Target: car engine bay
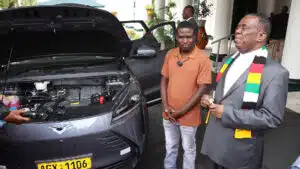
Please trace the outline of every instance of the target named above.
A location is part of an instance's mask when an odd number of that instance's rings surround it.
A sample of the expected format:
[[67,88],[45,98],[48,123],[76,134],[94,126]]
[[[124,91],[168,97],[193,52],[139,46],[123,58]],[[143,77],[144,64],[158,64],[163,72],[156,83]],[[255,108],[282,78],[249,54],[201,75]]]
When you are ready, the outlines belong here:
[[56,121],[65,120],[73,118],[79,118],[87,116],[91,116],[102,112],[106,112],[112,109],[113,101],[118,93],[122,92],[122,88],[124,89],[130,80],[128,75],[107,75],[109,76],[97,77],[81,77],[69,79],[60,79],[48,80],[11,82],[6,84],[1,90],[2,102],[5,107],[11,110],[20,109],[25,110],[24,116],[32,119],[36,121]]

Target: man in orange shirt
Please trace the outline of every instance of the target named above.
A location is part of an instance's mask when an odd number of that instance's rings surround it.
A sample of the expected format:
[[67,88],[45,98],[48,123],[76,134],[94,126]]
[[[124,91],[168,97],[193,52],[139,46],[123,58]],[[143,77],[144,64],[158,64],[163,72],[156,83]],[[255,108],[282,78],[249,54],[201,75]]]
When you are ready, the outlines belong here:
[[184,152],[183,169],[195,169],[196,145],[196,141],[195,136],[197,129],[201,122],[200,111],[200,104],[199,106],[200,99],[206,89],[207,85],[211,83],[211,64],[208,56],[204,51],[199,49],[195,46],[196,36],[193,24],[187,21],[183,21],[178,26],[176,33],[176,39],[179,47],[169,51],[167,55],[162,69],[161,92],[162,101],[164,109],[163,116],[163,124],[165,133],[166,149],[166,154],[164,162],[164,169],[177,169],[176,164],[180,135],[181,135]]

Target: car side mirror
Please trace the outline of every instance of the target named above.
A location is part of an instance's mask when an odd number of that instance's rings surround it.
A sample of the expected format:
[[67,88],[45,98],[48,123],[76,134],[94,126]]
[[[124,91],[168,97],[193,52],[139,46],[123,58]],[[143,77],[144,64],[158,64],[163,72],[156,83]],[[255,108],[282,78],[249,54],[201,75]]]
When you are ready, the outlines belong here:
[[156,56],[156,49],[152,47],[148,46],[144,46],[146,45],[139,47],[136,52],[136,55],[133,57],[142,58],[151,58]]

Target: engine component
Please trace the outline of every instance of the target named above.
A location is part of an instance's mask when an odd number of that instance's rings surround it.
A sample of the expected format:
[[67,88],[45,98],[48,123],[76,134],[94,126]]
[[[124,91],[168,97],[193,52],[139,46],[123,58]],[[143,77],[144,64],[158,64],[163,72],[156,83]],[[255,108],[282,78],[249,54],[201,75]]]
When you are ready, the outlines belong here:
[[25,112],[21,115],[24,117],[27,117],[31,119],[33,119],[46,120],[48,116],[48,114],[42,113],[32,112],[28,111],[30,112]]
[[71,88],[73,89],[68,89],[68,94],[66,98],[68,100],[72,103],[80,102],[80,88]]
[[95,94],[94,93],[91,97],[91,104],[98,104],[103,105],[109,98],[107,95]]
[[80,93],[80,100],[83,100],[90,99],[93,94],[99,93],[103,93],[104,91],[103,92],[103,87],[99,86],[87,86],[89,87],[84,86],[86,87],[82,87]]
[[124,86],[124,82],[123,82],[118,79],[108,79],[106,82],[106,88],[107,94],[111,96],[115,94],[116,92],[117,91]]
[[70,101],[66,100],[59,102],[59,104],[57,106],[56,111],[58,112],[55,112],[59,115],[64,115],[65,114],[67,109],[70,107],[71,103]]
[[[3,90],[5,94],[10,94],[10,96],[17,96],[19,99],[20,107],[27,111],[26,112],[25,116],[34,119],[43,120],[56,119],[54,120],[64,119],[68,119],[68,117],[82,117],[86,113],[90,114],[92,113],[83,111],[78,107],[81,107],[85,110],[83,106],[87,106],[88,110],[90,106],[98,108],[98,105],[108,105],[114,101],[112,99],[116,93],[120,93],[126,84],[124,79],[116,77],[105,77],[107,78],[91,79],[93,78],[85,79],[59,80],[36,82],[22,82],[14,84],[8,84],[6,90]],[[91,112],[99,113],[99,111],[93,111]],[[103,107],[110,107],[108,106],[100,106]]]
[[27,95],[28,102],[33,103],[38,103],[45,102],[51,100],[51,96],[46,92],[37,92],[33,91],[32,93],[31,91],[29,95]]
[[34,83],[36,90],[41,91],[42,91],[46,92],[47,90],[47,85],[51,82],[47,81],[43,81],[45,82],[36,82]]

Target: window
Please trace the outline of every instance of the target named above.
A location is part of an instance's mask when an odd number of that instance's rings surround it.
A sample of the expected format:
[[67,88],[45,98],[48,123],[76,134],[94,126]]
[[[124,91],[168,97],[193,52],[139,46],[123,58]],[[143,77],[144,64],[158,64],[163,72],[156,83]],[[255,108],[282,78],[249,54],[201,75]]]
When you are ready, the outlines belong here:
[[171,24],[166,24],[158,27],[151,31],[152,35],[153,35],[160,45],[160,50],[170,49],[174,47],[175,47],[175,38],[174,33],[175,33],[173,28]]
[[137,23],[122,23],[125,30],[127,34],[131,41],[132,40],[136,40],[142,38],[146,32],[146,31],[142,25],[140,23],[136,22]]

